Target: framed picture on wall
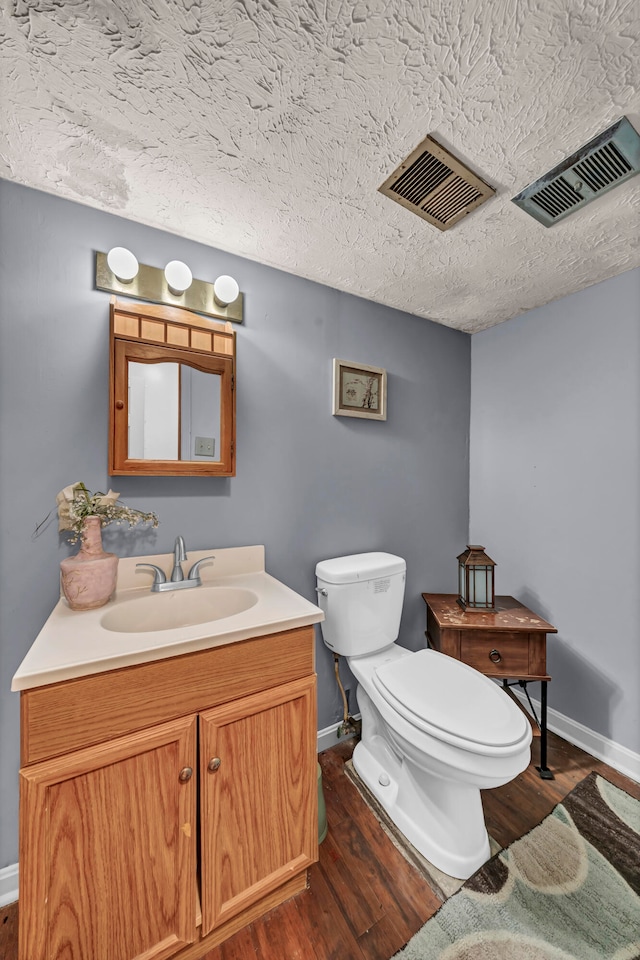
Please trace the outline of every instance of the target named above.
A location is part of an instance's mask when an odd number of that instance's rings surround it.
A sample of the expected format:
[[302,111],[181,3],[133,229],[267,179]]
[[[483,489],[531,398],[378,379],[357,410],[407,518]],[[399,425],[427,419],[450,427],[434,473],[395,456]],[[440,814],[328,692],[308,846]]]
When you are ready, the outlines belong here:
[[333,358],[333,415],[382,420],[387,419],[386,373],[384,369]]

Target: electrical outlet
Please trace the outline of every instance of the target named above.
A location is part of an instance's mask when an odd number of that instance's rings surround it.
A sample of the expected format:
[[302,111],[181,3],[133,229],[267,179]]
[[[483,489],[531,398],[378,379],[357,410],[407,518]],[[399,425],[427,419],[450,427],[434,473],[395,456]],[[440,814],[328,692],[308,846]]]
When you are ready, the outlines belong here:
[[215,453],[215,439],[206,437],[195,437],[195,456],[202,456],[213,457]]

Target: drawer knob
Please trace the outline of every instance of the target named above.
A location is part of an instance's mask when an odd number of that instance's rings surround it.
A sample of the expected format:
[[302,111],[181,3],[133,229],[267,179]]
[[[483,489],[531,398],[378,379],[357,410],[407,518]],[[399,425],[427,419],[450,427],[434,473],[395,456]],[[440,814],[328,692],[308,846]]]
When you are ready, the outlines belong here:
[[192,775],[193,771],[191,767],[187,766],[180,771],[178,778],[181,783],[185,783],[189,781]]
[[214,757],[209,760],[208,765],[208,769],[211,773],[217,771],[220,766],[221,762],[220,758]]
[[489,659],[494,663],[500,663],[502,659],[500,652],[494,648],[489,653]]

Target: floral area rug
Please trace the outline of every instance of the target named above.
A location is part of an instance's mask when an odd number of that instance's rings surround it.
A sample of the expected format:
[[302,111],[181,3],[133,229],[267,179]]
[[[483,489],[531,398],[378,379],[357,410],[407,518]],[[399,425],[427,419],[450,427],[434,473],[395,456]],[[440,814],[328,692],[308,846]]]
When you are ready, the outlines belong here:
[[595,773],[590,774],[533,830],[495,856],[461,887],[392,960],[640,960],[640,803]]

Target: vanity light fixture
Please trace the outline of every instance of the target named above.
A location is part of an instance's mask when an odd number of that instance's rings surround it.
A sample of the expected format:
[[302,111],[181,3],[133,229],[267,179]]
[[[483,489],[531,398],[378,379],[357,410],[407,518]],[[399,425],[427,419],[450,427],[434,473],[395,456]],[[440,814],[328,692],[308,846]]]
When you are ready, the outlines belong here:
[[211,318],[239,323],[243,323],[243,296],[235,279],[227,275],[220,275],[214,283],[195,279],[187,264],[178,260],[170,260],[163,269],[139,263],[133,253],[122,247],[114,247],[107,253],[96,252],[96,289],[128,297],[185,309]]
[[120,283],[127,284],[131,283],[137,275],[139,270],[138,260],[132,252],[123,247],[118,246],[110,249],[107,255],[107,263],[110,269]]
[[164,274],[170,293],[176,296],[181,296],[188,290],[192,283],[193,279],[192,273],[190,269],[184,262],[177,260],[172,260],[164,267]]
[[495,608],[495,596],[494,569],[496,564],[484,551],[484,547],[480,545],[467,545],[467,550],[458,556],[458,602],[465,611],[493,612]]
[[235,279],[227,275],[222,275],[215,280],[214,285],[214,299],[217,304],[224,307],[235,301],[239,293],[239,287]]

